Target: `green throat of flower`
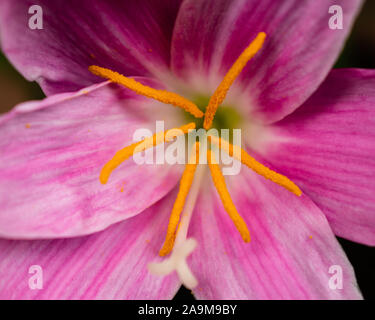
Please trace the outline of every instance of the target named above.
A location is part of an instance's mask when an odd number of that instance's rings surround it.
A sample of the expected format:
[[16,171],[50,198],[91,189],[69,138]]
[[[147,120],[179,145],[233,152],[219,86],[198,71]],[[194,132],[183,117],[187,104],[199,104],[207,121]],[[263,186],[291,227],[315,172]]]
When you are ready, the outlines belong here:
[[[222,129],[229,129],[229,133],[234,129],[240,128],[242,123],[242,119],[241,115],[235,107],[225,104],[221,104],[217,110],[214,118],[212,122],[212,128],[216,129],[219,131]],[[198,107],[201,110],[205,113],[210,99],[211,98],[206,96],[200,95],[196,95],[192,100]],[[189,113],[184,112],[184,117],[187,123],[194,122],[197,130],[203,128],[204,128],[204,118],[196,118]]]

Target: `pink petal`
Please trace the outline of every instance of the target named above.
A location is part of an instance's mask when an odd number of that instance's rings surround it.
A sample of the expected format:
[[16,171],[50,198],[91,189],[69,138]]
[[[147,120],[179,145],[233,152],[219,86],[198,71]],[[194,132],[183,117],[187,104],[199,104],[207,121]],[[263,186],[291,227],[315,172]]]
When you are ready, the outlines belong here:
[[[170,58],[170,42],[175,19],[181,0],[164,0],[155,2],[143,1],[104,1],[90,0],[74,1],[70,0],[60,1],[41,0],[37,1],[19,1],[5,0],[0,2],[0,35],[2,49],[10,60],[23,75],[29,80],[38,80],[46,94],[73,91],[101,80],[87,71],[88,66],[94,64],[113,69],[127,75],[143,75],[157,74],[162,71],[169,68]],[[29,19],[33,16],[27,12],[32,5],[40,5],[43,10],[43,30],[29,29]]]
[[[157,257],[164,235],[159,229],[164,229],[168,221],[168,215],[173,203],[175,193],[172,194],[151,207],[138,216],[112,226],[104,231],[88,236],[76,238],[59,240],[14,241],[0,240],[0,299],[171,299],[177,291],[180,285],[179,281],[176,275],[165,277],[152,276],[148,271],[147,265]],[[42,267],[43,286],[41,290],[30,288],[29,283],[34,275],[30,267],[36,265]]]
[[[361,295],[358,290],[352,268],[343,251],[334,236],[323,214],[306,195],[298,197],[258,175],[246,168],[242,168],[240,176],[227,176],[228,189],[239,212],[246,222],[251,234],[251,243],[244,243],[224,209],[216,191],[213,186],[202,195],[197,209],[193,216],[192,229],[190,235],[198,240],[198,247],[191,257],[191,267],[200,284],[193,292],[198,299],[360,299]],[[329,287],[330,277],[336,275],[328,272],[332,266],[340,266],[343,277],[343,288],[334,290]]]
[[275,125],[270,143],[264,148],[264,155],[273,166],[294,180],[303,190],[324,212],[333,230],[338,236],[366,244],[375,245],[375,100],[375,70],[341,69],[332,71],[326,80],[315,94],[296,112]]
[[[167,119],[166,130],[168,123],[168,116],[173,119],[178,109],[137,95],[124,88],[105,83],[87,88],[71,94],[61,94],[50,97],[40,102],[23,103],[10,113],[0,118],[0,203],[0,236],[9,238],[54,238],[89,234],[103,229],[114,223],[138,214],[164,196],[177,184],[182,168],[168,165],[137,165],[131,158],[114,171],[106,185],[100,184],[99,175],[102,167],[120,149],[132,143],[134,131],[139,128],[145,128],[155,132],[155,118]],[[147,84],[152,84],[144,79],[138,79]]]
[[[204,94],[210,95],[245,47],[262,31],[268,34],[264,46],[250,62],[234,85],[239,87],[237,93],[231,92],[235,96],[242,92],[252,118],[257,117],[268,123],[282,118],[293,111],[311,95],[329,72],[343,45],[362,1],[358,0],[343,0],[339,2],[332,0],[303,1],[297,0],[284,1],[264,0],[237,0],[231,1],[223,0],[205,1],[186,0],[182,5],[175,26],[172,44],[172,70],[186,81],[194,83],[200,80],[197,74],[206,79],[198,85],[200,90],[205,90]],[[338,4],[342,7],[343,13],[344,28],[333,30],[329,29],[328,22],[332,15],[328,13],[329,7]]]

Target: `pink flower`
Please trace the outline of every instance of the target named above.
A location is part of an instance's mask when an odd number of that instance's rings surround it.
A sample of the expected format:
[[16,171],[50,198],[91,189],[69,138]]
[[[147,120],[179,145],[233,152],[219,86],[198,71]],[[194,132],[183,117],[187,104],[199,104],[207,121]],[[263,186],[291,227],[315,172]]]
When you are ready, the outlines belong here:
[[[341,31],[328,28],[328,7],[338,1],[285,1],[195,0],[154,2],[146,1],[19,1],[1,0],[0,5],[0,36],[2,48],[10,60],[27,79],[38,81],[48,97],[44,100],[24,103],[0,118],[0,237],[0,298],[29,299],[151,299],[172,298],[183,281],[198,280],[193,292],[197,298],[218,299],[361,299],[352,268],[334,235],[369,245],[375,245],[375,161],[375,71],[354,69],[329,70],[342,47],[361,2],[356,0],[339,0],[343,9],[345,26]],[[99,78],[87,70],[92,65],[108,68],[153,88],[175,92],[199,105],[211,96],[229,69],[248,45],[261,31],[268,35],[264,44],[232,84],[224,102],[230,112],[239,114],[239,121],[228,125],[241,128],[246,151],[268,167],[289,178],[303,191],[300,197],[244,167],[238,176],[226,176],[226,185],[232,200],[250,231],[251,243],[244,242],[230,219],[210,178],[202,173],[196,176],[184,207],[191,207],[191,222],[183,224],[176,237],[185,232],[194,240],[182,241],[169,261],[157,256],[163,243],[183,166],[155,165],[138,166],[130,159],[113,171],[107,183],[101,185],[99,178],[102,167],[120,149],[132,143],[133,132],[138,128],[154,128],[156,120],[165,120],[169,129],[186,124],[186,113]],[[41,4],[44,14],[44,30],[32,30],[27,27],[28,9],[33,4]],[[39,265],[43,271],[43,290],[31,290],[28,284],[28,271],[31,265]],[[164,269],[174,270],[173,260],[182,262],[176,273],[165,276],[153,275],[148,268],[149,263],[160,261]],[[332,265],[340,267],[343,279],[343,289],[330,287]],[[224,121],[228,119],[218,108],[215,118]]]

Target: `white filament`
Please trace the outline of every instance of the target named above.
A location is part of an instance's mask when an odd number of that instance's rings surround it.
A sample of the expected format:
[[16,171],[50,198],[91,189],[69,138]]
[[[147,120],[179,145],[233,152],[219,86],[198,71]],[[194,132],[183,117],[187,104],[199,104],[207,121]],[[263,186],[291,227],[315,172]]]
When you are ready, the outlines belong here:
[[188,256],[193,252],[197,245],[197,241],[193,238],[187,238],[187,234],[192,214],[194,209],[205,170],[205,166],[198,163],[193,183],[186,201],[182,215],[180,224],[178,228],[175,244],[170,256],[160,263],[154,262],[149,264],[148,268],[150,272],[156,275],[167,275],[174,271],[176,271],[182,284],[188,289],[192,289],[196,287],[198,283],[197,280],[191,271],[186,261]]

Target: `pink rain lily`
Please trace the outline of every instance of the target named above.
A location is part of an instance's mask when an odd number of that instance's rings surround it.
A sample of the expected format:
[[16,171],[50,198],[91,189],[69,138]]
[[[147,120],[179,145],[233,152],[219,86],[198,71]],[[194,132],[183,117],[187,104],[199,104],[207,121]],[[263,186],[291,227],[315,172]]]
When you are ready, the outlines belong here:
[[[171,299],[183,283],[191,283],[196,299],[361,299],[353,270],[334,235],[369,245],[375,245],[375,70],[331,69],[342,47],[361,4],[360,0],[273,1],[240,0],[88,1],[22,1],[0,0],[0,37],[2,50],[19,71],[30,81],[37,80],[48,97],[43,100],[20,104],[0,119],[0,298],[13,299]],[[168,258],[158,256],[164,240],[170,213],[177,195],[183,166],[163,164],[138,166],[130,159],[114,170],[106,184],[100,184],[99,177],[103,166],[119,150],[131,144],[134,131],[138,128],[149,128],[154,131],[156,120],[164,120],[169,129],[187,124],[185,111],[138,94],[122,86],[93,75],[88,68],[93,65],[110,69],[150,87],[174,92],[196,103],[208,100],[233,64],[253,39],[262,31],[267,35],[264,44],[232,84],[223,104],[237,120],[233,122],[219,108],[215,117],[230,127],[242,129],[242,147],[261,163],[291,179],[303,191],[300,197],[244,167],[239,175],[225,176],[226,186],[233,201],[251,233],[251,243],[244,242],[230,219],[206,170],[197,172],[185,206],[190,208],[190,223],[182,224],[175,241],[181,244]],[[344,28],[333,30],[328,27],[328,7],[338,3],[343,9]],[[37,4],[43,8],[43,30],[28,28],[28,7]],[[32,290],[29,285],[30,267],[36,265],[43,269],[43,288]],[[342,288],[332,287],[331,266],[338,266],[342,272]],[[162,266],[168,275],[155,275]]]

